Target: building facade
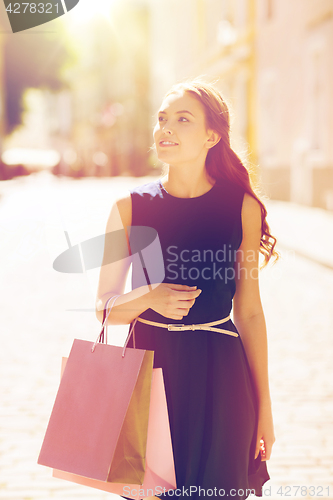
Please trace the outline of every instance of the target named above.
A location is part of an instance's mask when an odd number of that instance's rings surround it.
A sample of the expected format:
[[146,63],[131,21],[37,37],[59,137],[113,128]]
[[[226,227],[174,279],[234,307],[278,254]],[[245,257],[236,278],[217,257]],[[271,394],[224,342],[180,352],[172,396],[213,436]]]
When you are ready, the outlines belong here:
[[151,99],[152,113],[157,110],[164,94],[172,84],[185,78],[202,75],[211,80],[217,80],[216,86],[221,90],[232,111],[232,143],[236,151],[255,165],[266,194],[273,198],[293,201],[304,204],[333,209],[333,142],[330,138],[333,134],[333,57],[333,5],[332,0],[229,0],[150,0],[151,20]]
[[257,0],[256,19],[256,74],[258,157],[266,192],[272,197],[318,207],[333,209],[333,57],[333,5],[331,0]]
[[176,0],[151,0],[151,82],[152,108],[155,112],[160,105],[162,97],[172,84],[181,80],[201,76],[215,83],[227,102],[232,115],[231,138],[233,146],[243,159],[255,163],[257,157],[254,121],[255,107],[254,55],[255,31],[255,23],[254,0]]

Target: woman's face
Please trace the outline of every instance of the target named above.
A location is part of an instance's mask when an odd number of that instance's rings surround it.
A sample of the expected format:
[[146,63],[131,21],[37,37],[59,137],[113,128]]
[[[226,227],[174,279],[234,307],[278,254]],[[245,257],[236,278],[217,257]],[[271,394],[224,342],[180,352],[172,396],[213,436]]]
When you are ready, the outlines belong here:
[[186,92],[177,92],[166,97],[162,104],[158,113],[157,121],[154,131],[154,139],[158,158],[162,161],[170,165],[192,164],[205,162],[208,150],[215,144],[212,140],[212,131],[206,130],[205,115],[204,110],[199,101]]

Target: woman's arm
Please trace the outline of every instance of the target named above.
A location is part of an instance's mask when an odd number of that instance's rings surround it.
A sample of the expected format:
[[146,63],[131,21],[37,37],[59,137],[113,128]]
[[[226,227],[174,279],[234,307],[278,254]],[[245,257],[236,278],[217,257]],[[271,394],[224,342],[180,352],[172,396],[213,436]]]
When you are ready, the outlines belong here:
[[[100,274],[96,302],[96,317],[101,322],[106,301],[112,296],[119,295],[108,319],[108,324],[128,324],[150,307],[167,318],[176,319],[182,319],[184,315],[187,315],[201,291],[185,285],[160,283],[143,286],[124,294],[125,285],[131,261],[130,257],[129,240],[127,229],[131,227],[132,217],[132,207],[131,196],[129,195],[118,200],[112,207],[106,226],[106,234],[110,233],[116,235],[105,239],[105,245],[103,259]],[[113,253],[117,254],[117,262],[108,263],[108,261]]]
[[258,455],[260,447],[260,440],[264,439],[266,455],[265,459],[269,459],[272,446],[275,440],[274,435],[268,377],[267,337],[265,320],[260,297],[259,286],[259,251],[261,235],[261,211],[258,202],[250,195],[245,192],[242,209],[242,219],[243,237],[241,245],[237,253],[235,269],[236,275],[236,291],[233,303],[233,315],[235,324],[240,334],[246,353],[255,385],[259,406],[259,417],[256,456]]
[[[135,318],[148,308],[147,298],[148,286],[139,288],[129,293],[124,294],[125,285],[131,262],[130,256],[128,228],[131,226],[131,213],[132,207],[130,195],[118,200],[112,207],[106,226],[106,232],[109,236],[105,241],[104,255],[100,272],[96,303],[96,315],[99,321],[102,322],[103,316],[103,309],[108,298],[116,295],[120,296],[117,300],[109,317],[109,323],[118,324],[128,324]],[[108,263],[111,254],[117,254],[117,257],[122,257],[115,262]]]

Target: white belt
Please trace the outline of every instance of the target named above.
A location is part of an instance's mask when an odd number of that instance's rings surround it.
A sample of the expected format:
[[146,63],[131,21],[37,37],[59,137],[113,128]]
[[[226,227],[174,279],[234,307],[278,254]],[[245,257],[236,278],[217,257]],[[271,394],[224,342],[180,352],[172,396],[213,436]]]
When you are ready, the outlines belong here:
[[229,320],[230,320],[230,315],[222,319],[208,323],[187,325],[183,324],[168,324],[156,322],[144,319],[140,317],[137,318],[137,321],[153,326],[164,328],[169,330],[167,331],[181,331],[192,330],[192,331],[196,330],[211,331],[219,333],[223,333],[231,336],[238,337],[238,334],[232,331],[218,328],[214,328],[215,325],[221,324]]

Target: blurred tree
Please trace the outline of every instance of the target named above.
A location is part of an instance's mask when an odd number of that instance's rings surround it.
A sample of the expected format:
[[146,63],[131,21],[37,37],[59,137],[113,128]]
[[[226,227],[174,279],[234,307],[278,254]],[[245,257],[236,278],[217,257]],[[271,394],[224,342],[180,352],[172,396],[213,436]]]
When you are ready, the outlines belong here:
[[[78,61],[67,73],[67,80],[71,86],[73,98],[73,144],[82,162],[84,175],[118,175],[123,174],[141,176],[149,172],[148,153],[151,143],[151,113],[149,103],[150,94],[149,89],[150,74],[149,59],[150,55],[149,12],[146,1],[130,0],[120,0],[113,4],[108,18],[100,16],[93,18],[76,32],[72,31],[78,46]],[[104,165],[98,164],[100,152],[107,160]]]
[[66,67],[72,63],[75,57],[64,28],[59,22],[55,33],[38,31],[38,33],[28,32],[7,36],[4,45],[3,63],[6,122],[6,132],[10,133],[16,126],[20,124],[23,107],[22,97],[26,88],[45,88],[56,90],[67,87],[63,74]]

